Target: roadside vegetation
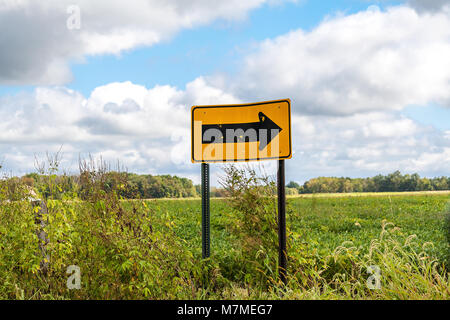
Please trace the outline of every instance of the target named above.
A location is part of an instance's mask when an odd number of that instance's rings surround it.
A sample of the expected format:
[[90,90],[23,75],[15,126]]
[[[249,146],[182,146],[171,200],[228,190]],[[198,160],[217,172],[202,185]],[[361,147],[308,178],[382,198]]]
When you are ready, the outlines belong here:
[[[57,161],[40,172],[42,189],[33,189],[34,197],[43,199],[48,210],[46,231],[49,241],[45,246],[49,270],[42,271],[43,254],[39,249],[37,232],[40,228],[35,219],[36,208],[30,202],[31,186],[22,180],[0,179],[0,299],[450,299],[449,269],[450,259],[450,213],[448,194],[435,194],[368,197],[323,197],[289,198],[287,207],[288,229],[288,283],[285,287],[278,281],[277,262],[277,223],[275,186],[269,177],[259,177],[253,170],[227,166],[222,183],[228,198],[211,200],[212,235],[211,258],[203,260],[201,256],[201,209],[199,200],[125,200],[122,193],[126,184],[125,175],[111,173],[103,163],[81,161],[77,193],[63,192],[68,178],[57,174]],[[67,268],[72,265],[79,266],[81,273],[81,290],[67,289]]]

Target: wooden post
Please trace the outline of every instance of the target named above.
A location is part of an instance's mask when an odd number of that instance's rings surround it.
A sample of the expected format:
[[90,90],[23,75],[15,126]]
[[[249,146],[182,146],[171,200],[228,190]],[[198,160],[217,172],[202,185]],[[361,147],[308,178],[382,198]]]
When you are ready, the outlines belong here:
[[40,271],[43,275],[47,274],[49,266],[49,257],[47,253],[46,247],[49,242],[47,233],[45,232],[45,228],[48,224],[48,210],[46,205],[44,201],[40,200],[32,200],[32,204],[33,210],[35,217],[35,222],[38,227],[37,234],[39,242],[38,248],[42,257],[40,264]]

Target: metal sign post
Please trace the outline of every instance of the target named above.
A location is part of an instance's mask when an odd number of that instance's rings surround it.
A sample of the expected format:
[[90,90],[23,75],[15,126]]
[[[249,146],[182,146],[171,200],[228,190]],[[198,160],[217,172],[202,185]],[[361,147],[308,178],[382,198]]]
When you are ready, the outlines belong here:
[[204,259],[210,257],[210,175],[209,164],[206,163],[202,163],[201,168],[201,177],[202,199],[202,255]]
[[285,160],[279,160],[278,165],[277,181],[278,189],[278,224],[279,246],[279,277],[285,286],[287,282],[286,278],[287,264],[286,232],[286,206],[285,183]]

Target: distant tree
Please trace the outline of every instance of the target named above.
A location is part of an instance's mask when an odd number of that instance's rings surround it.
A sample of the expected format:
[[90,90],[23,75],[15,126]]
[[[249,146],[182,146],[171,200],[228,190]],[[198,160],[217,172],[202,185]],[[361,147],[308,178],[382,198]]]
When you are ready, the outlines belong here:
[[297,183],[293,181],[289,182],[286,187],[288,188],[292,188],[299,189],[300,187],[301,186]]

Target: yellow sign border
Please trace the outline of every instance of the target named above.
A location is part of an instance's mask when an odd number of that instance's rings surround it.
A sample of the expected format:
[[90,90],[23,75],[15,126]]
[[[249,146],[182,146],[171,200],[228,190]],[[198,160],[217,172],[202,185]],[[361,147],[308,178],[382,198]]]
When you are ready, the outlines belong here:
[[[269,160],[283,160],[292,158],[292,146],[291,123],[291,99],[282,99],[280,100],[275,100],[244,104],[213,105],[196,106],[192,106],[191,111],[191,159],[192,163],[216,163],[239,162],[262,161]],[[285,102],[288,104],[288,109],[289,137],[289,155],[282,157],[269,157],[261,159],[254,158],[252,159],[247,159],[221,160],[196,160],[194,157],[194,112],[196,109],[211,108],[216,108],[239,107],[249,107],[254,106],[271,104],[278,103],[282,103]]]

